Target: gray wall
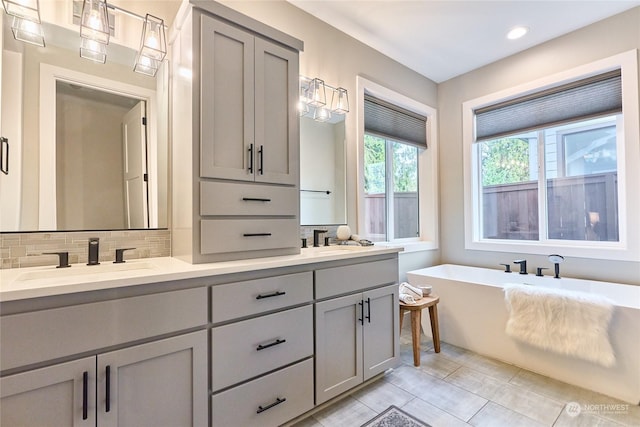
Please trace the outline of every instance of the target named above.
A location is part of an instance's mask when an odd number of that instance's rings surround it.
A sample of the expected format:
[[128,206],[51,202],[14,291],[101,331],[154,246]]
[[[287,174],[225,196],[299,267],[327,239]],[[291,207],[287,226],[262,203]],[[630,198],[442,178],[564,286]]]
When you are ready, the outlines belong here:
[[[440,121],[440,193],[447,196],[440,199],[441,247],[442,262],[498,268],[498,263],[509,262],[522,256],[528,258],[530,266],[550,266],[545,256],[514,254],[508,253],[464,250],[464,220],[462,118],[462,102],[512,87],[549,75],[633,49],[640,48],[640,6],[627,12],[599,22],[520,53],[440,84],[438,88],[438,106]],[[620,282],[640,285],[640,262],[619,262],[602,260],[570,258],[562,266],[562,270],[568,276]],[[631,182],[637,189],[636,194],[640,194],[640,182]]]

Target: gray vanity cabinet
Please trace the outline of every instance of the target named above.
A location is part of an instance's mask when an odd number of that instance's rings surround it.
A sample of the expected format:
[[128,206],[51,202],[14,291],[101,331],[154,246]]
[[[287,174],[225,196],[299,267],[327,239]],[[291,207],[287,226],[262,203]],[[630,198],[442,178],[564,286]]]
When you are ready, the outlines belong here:
[[73,361],[0,378],[0,426],[17,426],[86,427],[95,426],[96,403],[95,390],[95,376],[96,362],[95,357],[87,357]]
[[399,359],[399,333],[398,328],[399,314],[397,276],[397,259],[320,270],[316,271],[316,296],[330,296],[334,293],[369,288],[363,292],[356,292],[317,302],[315,306],[316,380],[316,406],[340,394],[396,365]]
[[95,426],[97,421],[97,426],[139,426],[143,425],[166,426],[206,425],[207,405],[205,392],[206,388],[207,337],[205,331],[193,333],[140,345],[9,376],[0,379],[0,426]]
[[200,171],[201,177],[293,185],[298,183],[299,143],[297,117],[294,109],[298,87],[298,52],[281,46],[234,26],[227,24],[207,15],[201,15],[201,54]]
[[201,287],[146,294],[125,296],[121,290],[122,298],[95,301],[86,295],[87,301],[78,304],[56,297],[50,302],[38,302],[53,305],[40,309],[3,315],[0,319],[0,414],[1,426],[75,426],[96,425],[103,426],[178,425],[207,425],[208,408],[207,391],[207,288]]

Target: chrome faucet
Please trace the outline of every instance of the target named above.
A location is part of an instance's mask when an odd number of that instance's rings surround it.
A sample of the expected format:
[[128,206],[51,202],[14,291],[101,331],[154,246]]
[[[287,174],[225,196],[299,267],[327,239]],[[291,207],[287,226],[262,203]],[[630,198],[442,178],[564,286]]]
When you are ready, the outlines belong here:
[[88,245],[88,261],[87,265],[96,265],[100,264],[99,259],[99,238],[89,238]]
[[523,259],[524,260],[516,260],[515,259],[514,264],[519,264],[520,266],[520,270],[519,274],[523,274],[524,275],[528,274],[527,271],[527,261]]

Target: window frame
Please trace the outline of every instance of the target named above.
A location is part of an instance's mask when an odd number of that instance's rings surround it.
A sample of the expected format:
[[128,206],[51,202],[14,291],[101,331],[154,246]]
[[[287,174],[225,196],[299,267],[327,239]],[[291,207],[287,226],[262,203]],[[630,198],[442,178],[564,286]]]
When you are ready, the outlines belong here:
[[[438,215],[439,211],[438,198],[438,168],[437,113],[436,109],[369,80],[361,76],[357,76],[357,140],[358,144],[357,169],[358,173],[357,198],[357,225],[358,233],[364,233],[364,137],[365,133],[364,124],[364,91],[378,98],[427,117],[427,124],[426,128],[428,148],[424,150],[418,150],[418,172],[419,236],[415,238],[409,238],[397,239],[390,242],[377,242],[376,244],[396,245],[417,245],[416,250],[434,250],[439,248]],[[387,223],[389,220],[389,214],[387,214]],[[360,235],[365,238],[364,234]]]
[[[640,202],[637,196],[637,192],[640,185],[640,173],[637,166],[640,162],[640,106],[638,100],[638,68],[637,49],[629,51],[574,68],[491,94],[463,102],[463,152],[465,239],[465,249],[533,254],[541,255],[559,252],[563,255],[584,258],[635,261],[640,260],[640,221],[633,222],[632,218],[640,218]],[[578,241],[542,239],[536,241],[481,239],[481,216],[479,188],[480,170],[474,166],[478,160],[473,147],[475,142],[474,110],[483,107],[616,69],[621,69],[623,118],[617,122],[618,154],[618,198],[619,242],[601,241]],[[540,233],[546,232],[547,226],[546,217],[540,213],[545,224],[540,223]],[[539,159],[543,159],[543,153],[539,153]]]

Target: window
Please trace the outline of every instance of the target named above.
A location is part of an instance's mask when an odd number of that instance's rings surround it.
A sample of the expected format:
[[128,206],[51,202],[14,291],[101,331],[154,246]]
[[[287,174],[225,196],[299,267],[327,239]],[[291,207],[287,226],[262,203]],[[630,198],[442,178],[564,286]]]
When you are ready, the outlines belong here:
[[437,157],[435,133],[435,110],[364,79],[358,76],[360,123],[359,129],[360,149],[358,229],[361,236],[375,242],[402,242],[406,249],[409,242],[415,241],[418,249],[437,249]]
[[[640,210],[632,195],[637,193],[638,179],[637,167],[628,167],[638,162],[638,124],[637,62],[635,52],[602,61],[608,64],[598,70],[597,63],[521,87],[464,103],[465,177],[465,232],[467,248],[547,254],[562,251],[564,255],[617,259],[637,259],[640,255],[637,237],[640,227],[626,218],[637,218]],[[635,178],[635,191],[623,183],[633,183]]]
[[364,152],[365,234],[371,241],[390,241],[406,238],[419,238],[418,169],[418,147],[365,133]]

